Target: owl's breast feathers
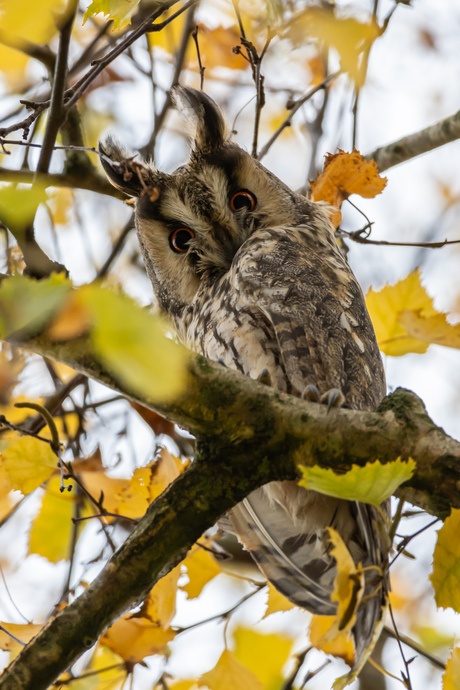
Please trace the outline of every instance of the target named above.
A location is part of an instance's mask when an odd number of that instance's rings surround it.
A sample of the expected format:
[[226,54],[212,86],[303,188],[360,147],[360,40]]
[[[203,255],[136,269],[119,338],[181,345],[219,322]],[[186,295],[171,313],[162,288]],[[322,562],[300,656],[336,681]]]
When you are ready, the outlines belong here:
[[[265,368],[270,372],[272,386],[300,397],[307,384],[314,384],[321,393],[338,387],[345,397],[345,407],[357,409],[374,409],[386,393],[382,362],[361,289],[338,248],[332,231],[321,232],[306,225],[257,230],[239,249],[228,272],[215,281],[204,280],[193,304],[177,323],[179,336],[192,349],[256,379]],[[359,607],[353,634],[355,641],[355,670],[362,664],[382,616],[387,595],[386,570],[388,548],[384,514],[388,513],[388,505],[383,506],[383,513],[369,505],[335,499],[301,488],[294,482],[275,482],[255,491],[228,514],[233,530],[270,581],[295,604],[319,614],[334,614],[337,605],[330,600],[336,571],[335,559],[330,555],[327,527],[331,526],[339,532],[356,563],[361,563],[366,573],[365,601]]]

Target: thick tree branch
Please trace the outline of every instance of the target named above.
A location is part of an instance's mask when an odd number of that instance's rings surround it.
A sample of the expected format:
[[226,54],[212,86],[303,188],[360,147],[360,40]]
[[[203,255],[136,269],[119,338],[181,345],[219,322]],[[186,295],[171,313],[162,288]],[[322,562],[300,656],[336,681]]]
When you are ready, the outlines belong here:
[[394,166],[407,161],[422,154],[433,150],[460,138],[460,110],[456,113],[416,133],[402,138],[397,141],[376,149],[372,152],[365,155],[365,158],[369,160],[374,159],[380,172],[382,172]]
[[[197,436],[197,455],[192,467],[177,479],[151,506],[132,534],[86,591],[48,623],[40,634],[30,642],[0,677],[0,690],[40,690],[46,688],[87,649],[91,647],[116,618],[140,602],[154,584],[184,558],[188,549],[220,516],[254,489],[270,481],[296,478],[296,464],[308,466],[316,464],[340,470],[378,458],[383,462],[411,456],[418,463],[414,476],[397,494],[442,517],[450,513],[450,507],[460,508],[460,494],[457,488],[460,478],[460,443],[449,437],[429,419],[422,403],[413,393],[400,389],[386,398],[377,412],[361,412],[342,409],[328,412],[324,406],[301,401],[199,357],[190,360],[188,386],[178,400],[169,404],[151,400],[140,400],[142,404],[186,428]],[[28,350],[63,362],[134,399],[133,395],[123,389],[92,355],[89,342],[83,339],[53,345],[45,336],[20,344]]]
[[73,174],[53,174],[37,175],[33,171],[25,170],[15,170],[0,167],[0,182],[24,183],[30,184],[35,180],[41,184],[48,187],[66,187],[76,189],[82,189],[124,200],[126,197],[109,183],[106,178],[96,173],[88,173],[84,176],[80,174],[76,176]]

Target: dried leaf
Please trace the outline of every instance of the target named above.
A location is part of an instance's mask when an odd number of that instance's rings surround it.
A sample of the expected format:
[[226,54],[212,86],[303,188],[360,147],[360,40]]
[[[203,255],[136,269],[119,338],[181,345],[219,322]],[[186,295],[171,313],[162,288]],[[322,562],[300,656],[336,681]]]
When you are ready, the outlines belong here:
[[445,521],[442,527],[437,534],[437,542],[433,557],[433,570],[430,577],[434,590],[437,605],[445,608],[450,607],[460,613],[460,543],[458,537],[460,530],[460,510],[453,508],[451,514]]
[[446,669],[443,678],[442,690],[460,690],[460,647],[454,647],[451,652],[451,654],[446,664]]
[[334,622],[326,635],[326,640],[333,640],[340,633],[350,634],[356,622],[356,613],[364,592],[364,574],[361,564],[356,565],[352,557],[340,535],[337,531],[329,526],[328,531],[332,548],[330,553],[337,561],[337,574],[334,580],[334,590],[331,596],[331,601],[336,601],[338,605]]
[[236,659],[234,655],[228,650],[224,650],[216,665],[213,669],[202,675],[199,681],[200,688],[204,686],[212,690],[263,690],[263,685],[253,673]]
[[1,454],[0,459],[13,489],[19,490],[24,494],[29,494],[49,478],[57,466],[57,458],[51,449],[49,444],[45,442],[30,436],[24,436],[12,442]]
[[221,570],[213,557],[210,553],[197,545],[183,562],[187,569],[187,574],[189,578],[189,582],[180,588],[187,593],[189,599],[198,597],[207,583],[221,573]]
[[366,304],[371,317],[380,349],[387,355],[398,356],[411,352],[424,353],[427,349],[430,343],[443,345],[449,347],[460,348],[460,325],[452,325],[447,322],[445,316],[434,309],[432,300],[421,283],[420,271],[417,269],[393,286],[386,286],[377,292],[371,289],[366,297]]
[[411,477],[415,468],[415,463],[411,458],[406,462],[399,459],[382,465],[379,461],[369,462],[363,467],[353,465],[351,469],[343,474],[337,474],[331,469],[324,469],[317,466],[309,467],[299,466],[303,477],[299,482],[300,486],[328,495],[349,500],[354,500],[372,504],[378,507],[395,492],[396,488]]
[[46,487],[46,492],[42,499],[41,508],[32,523],[29,545],[29,553],[34,553],[44,557],[54,563],[70,557],[70,540],[71,536],[73,508],[76,500],[73,494],[66,491],[60,492],[60,477],[50,477]]
[[282,676],[281,672],[292,651],[293,640],[281,634],[263,634],[251,629],[239,627],[234,631],[235,649],[235,658],[255,675],[261,682],[264,690],[274,690],[280,687],[282,682]]
[[355,652],[353,639],[349,637],[347,633],[343,632],[337,632],[331,640],[327,634],[335,620],[335,616],[314,616],[309,631],[310,642],[312,646],[326,654],[330,654],[336,657],[342,658],[348,665],[353,666]]
[[344,200],[354,193],[366,198],[372,198],[383,191],[388,180],[380,176],[375,161],[368,161],[355,149],[351,154],[340,150],[337,154],[326,156],[323,171],[318,174],[317,178],[311,185],[311,200],[316,201],[324,201],[333,206],[339,208]]
[[153,622],[148,618],[135,617],[127,615],[115,622],[101,638],[100,643],[110,649],[132,665],[143,661],[145,657],[164,652],[169,642],[173,640],[176,633],[171,627],[165,629]]
[[265,613],[264,618],[274,613],[278,612],[291,610],[297,607],[293,604],[283,595],[270,583],[268,583],[268,597],[267,608]]

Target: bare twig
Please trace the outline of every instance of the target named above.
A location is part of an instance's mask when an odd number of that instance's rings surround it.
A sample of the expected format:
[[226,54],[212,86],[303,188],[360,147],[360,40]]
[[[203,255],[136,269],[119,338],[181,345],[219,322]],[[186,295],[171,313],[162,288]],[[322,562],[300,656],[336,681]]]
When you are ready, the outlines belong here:
[[399,638],[400,641],[418,654],[422,656],[439,669],[445,671],[445,663],[437,657],[426,650],[417,642],[406,636],[398,632],[397,634],[388,626],[384,626],[384,633],[389,637],[396,640]]
[[290,113],[268,141],[258,153],[257,159],[260,160],[266,155],[273,144],[283,131],[287,127],[291,125],[291,122],[294,116],[304,103],[311,99],[315,94],[323,89],[325,89],[328,84],[339,76],[340,72],[338,71],[329,75],[323,82],[312,89],[305,95],[293,103],[289,108]]
[[101,279],[106,276],[110,269],[112,265],[120,253],[129,234],[134,227],[134,217],[133,214],[125,225],[116,241],[113,246],[110,254],[100,269],[97,274],[97,278]]
[[[363,229],[356,231],[348,232],[342,229],[339,229],[336,234],[341,237],[345,237],[357,243],[367,245],[393,246],[402,247],[418,247],[432,249],[438,249],[448,245],[456,244],[460,243],[460,240],[445,240],[438,242],[398,242],[379,240],[372,240],[362,235]],[[367,231],[368,226],[363,230]]]
[[204,73],[206,68],[202,64],[200,51],[199,47],[198,36],[199,25],[196,25],[194,30],[192,33],[192,37],[195,43],[198,63],[199,68],[200,80],[200,90],[203,90],[204,82]]

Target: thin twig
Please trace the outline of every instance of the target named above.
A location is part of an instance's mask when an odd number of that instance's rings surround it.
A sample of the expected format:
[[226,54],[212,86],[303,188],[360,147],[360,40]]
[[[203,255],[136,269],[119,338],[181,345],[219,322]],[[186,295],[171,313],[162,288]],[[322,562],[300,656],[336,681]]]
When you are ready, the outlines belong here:
[[422,656],[439,669],[445,671],[445,663],[437,657],[426,650],[417,642],[406,636],[400,633],[396,633],[388,626],[384,626],[384,632],[387,636],[400,641],[418,654]]
[[339,76],[340,70],[334,73],[329,75],[323,82],[312,89],[305,95],[293,103],[289,109],[290,111],[288,115],[265,145],[261,149],[258,154],[257,159],[260,160],[266,155],[273,144],[286,127],[290,126],[293,117],[303,104],[313,97],[316,93],[323,89],[325,89],[328,84]]
[[199,47],[198,36],[199,27],[197,23],[193,32],[192,33],[192,37],[195,43],[200,77],[200,90],[203,90],[204,82],[204,73],[206,68],[202,65],[201,56]]
[[405,674],[401,672],[401,675],[404,683],[408,690],[413,690],[410,677],[409,664],[406,660],[402,647],[401,640],[402,639],[398,631],[395,620],[391,603],[390,601],[389,606],[389,611],[393,626],[394,630],[394,638],[397,642],[406,672]]
[[341,229],[336,232],[337,236],[345,237],[355,242],[360,244],[385,246],[408,247],[418,247],[432,249],[438,249],[448,245],[456,244],[460,243],[460,240],[446,240],[438,242],[396,242],[380,240],[380,241],[370,239],[361,235],[363,230],[348,232]]
[[99,270],[97,274],[97,278],[100,279],[105,277],[111,268],[114,262],[120,253],[130,232],[134,227],[134,217],[132,214],[114,244],[110,253],[103,265]]
[[65,15],[61,20],[63,22],[59,29],[60,36],[50,102],[50,109],[40,156],[37,166],[36,174],[43,174],[48,172],[54,145],[60,128],[65,117],[65,110],[63,100],[66,85],[68,68],[68,58],[71,36],[76,12],[78,5],[78,0],[69,0],[69,4],[65,11]]

